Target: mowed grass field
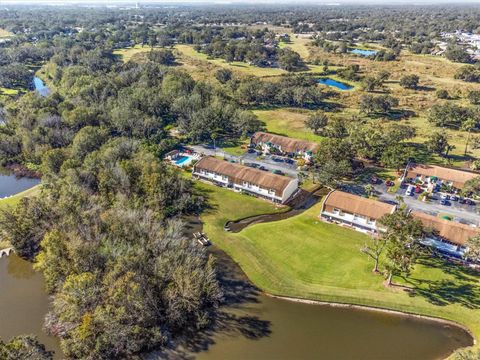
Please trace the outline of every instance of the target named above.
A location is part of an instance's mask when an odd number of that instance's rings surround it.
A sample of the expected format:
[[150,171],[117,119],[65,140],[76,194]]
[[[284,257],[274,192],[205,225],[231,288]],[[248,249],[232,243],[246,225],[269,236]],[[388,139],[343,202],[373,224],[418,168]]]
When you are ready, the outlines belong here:
[[275,134],[311,141],[321,141],[322,137],[314,134],[311,130],[305,127],[305,121],[307,120],[309,112],[305,110],[282,108],[281,109],[261,110],[253,110],[253,112],[266,126],[267,131]]
[[480,335],[480,276],[457,266],[453,266],[436,259],[422,259],[408,279],[395,278],[394,281],[410,287],[410,292],[400,288],[388,288],[383,285],[383,278],[372,273],[373,264],[359,249],[367,239],[366,235],[352,230],[321,222],[318,217],[322,205],[316,205],[302,214],[282,221],[253,225],[236,234],[224,232],[223,226],[226,221],[269,211],[280,211],[278,207],[258,199],[202,183],[196,183],[196,187],[208,195],[212,208],[201,216],[205,231],[213,242],[229,254],[242,268],[255,285],[272,294],[300,298],[372,306],[447,319],[467,326],[478,339]]
[[117,49],[113,51],[113,55],[118,56],[123,62],[127,62],[131,60],[135,55],[148,52],[152,50],[151,46],[146,46],[136,45],[133,47],[125,48],[121,49]]

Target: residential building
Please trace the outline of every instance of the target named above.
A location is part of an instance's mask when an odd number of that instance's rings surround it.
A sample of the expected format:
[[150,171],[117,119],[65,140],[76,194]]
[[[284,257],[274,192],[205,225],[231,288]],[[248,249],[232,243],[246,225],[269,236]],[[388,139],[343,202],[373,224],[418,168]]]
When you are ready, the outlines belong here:
[[468,240],[480,233],[480,229],[477,227],[451,221],[416,211],[412,211],[413,217],[420,220],[427,234],[420,242],[427,246],[433,247],[445,254],[457,257],[462,257],[465,250],[465,245]]
[[348,226],[362,232],[371,233],[376,233],[383,230],[376,222],[385,215],[395,213],[396,206],[366,198],[338,190],[334,190],[328,194],[324,202],[321,213],[321,218],[333,222]]
[[203,158],[194,165],[193,170],[194,177],[205,179],[217,185],[230,188],[234,190],[246,192],[269,200],[275,202],[284,203],[292,197],[298,188],[298,179],[291,178],[274,174],[268,172],[229,162],[215,158],[215,157],[208,156]]
[[311,161],[314,155],[319,149],[320,145],[316,143],[298,139],[291,138],[274,134],[263,132],[256,132],[251,139],[251,146],[256,147],[260,147],[264,154],[276,154],[287,155],[304,158],[307,162]]
[[441,185],[443,184],[458,190],[462,189],[467,181],[479,176],[480,174],[460,169],[443,167],[435,165],[413,164],[408,164],[403,176],[402,181],[407,180],[411,180],[415,182],[421,182],[426,186],[432,188],[432,185]]

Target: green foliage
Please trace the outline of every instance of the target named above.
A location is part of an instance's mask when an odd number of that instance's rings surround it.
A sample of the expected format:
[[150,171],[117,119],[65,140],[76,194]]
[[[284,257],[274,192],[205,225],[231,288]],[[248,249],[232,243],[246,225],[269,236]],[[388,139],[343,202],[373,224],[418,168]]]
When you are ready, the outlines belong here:
[[13,209],[8,208],[0,210],[0,227],[4,236],[9,240],[14,247],[18,255],[24,258],[33,259],[40,249],[40,243],[48,227],[50,222],[54,221],[55,217],[53,209],[50,209],[46,203],[40,199],[34,197],[30,198],[26,197],[21,200]]
[[445,53],[445,57],[450,60],[456,62],[466,63],[470,63],[472,60],[470,55],[464,47],[456,45],[449,45],[446,50]]
[[390,112],[394,107],[398,106],[399,103],[397,99],[389,95],[380,95],[378,96],[367,94],[363,95],[360,101],[360,111],[368,115],[375,114],[386,114]]
[[425,144],[428,150],[433,153],[443,156],[447,156],[449,151],[453,147],[448,143],[449,138],[447,134],[443,132],[433,132],[428,138]]
[[233,74],[231,70],[225,68],[221,68],[215,72],[215,77],[220,83],[224,84],[231,80],[233,76]]
[[436,97],[439,99],[449,99],[450,96],[447,90],[443,89],[440,89],[436,91]]
[[455,79],[459,79],[468,82],[480,82],[480,70],[476,67],[470,65],[466,65],[459,68],[454,75]]
[[391,283],[392,276],[397,275],[408,276],[412,269],[419,254],[420,250],[418,244],[418,240],[422,235],[423,230],[421,222],[413,217],[404,207],[395,213],[384,215],[379,221],[380,225],[385,227],[386,231],[382,235],[383,240],[387,243],[386,248],[386,257],[387,261],[386,268],[388,272],[388,283]]
[[401,77],[400,82],[400,86],[410,89],[417,89],[419,81],[419,77],[418,76],[414,74],[409,74],[411,75],[405,75]]
[[39,342],[37,338],[29,335],[25,336],[19,336],[12,338],[9,342],[5,343],[0,340],[0,358],[3,360],[50,360],[54,358],[51,352],[46,351],[45,346]]
[[464,258],[474,262],[479,262],[480,260],[480,235],[476,235],[468,240],[465,245],[466,249],[465,253],[464,254]]
[[471,115],[470,109],[448,102],[444,104],[436,104],[431,107],[428,116],[428,121],[434,125],[440,127],[459,128],[463,122],[467,120]]
[[278,61],[279,67],[289,72],[303,69],[305,66],[299,54],[288,48],[286,48],[281,51],[279,56],[278,57]]
[[157,64],[170,66],[175,64],[175,57],[172,51],[167,49],[159,49],[157,50],[153,50],[149,52],[148,57],[149,60]]
[[305,122],[305,126],[310,129],[316,134],[320,134],[320,130],[324,129],[327,125],[328,123],[328,119],[327,115],[322,112],[318,111],[308,117],[308,118]]

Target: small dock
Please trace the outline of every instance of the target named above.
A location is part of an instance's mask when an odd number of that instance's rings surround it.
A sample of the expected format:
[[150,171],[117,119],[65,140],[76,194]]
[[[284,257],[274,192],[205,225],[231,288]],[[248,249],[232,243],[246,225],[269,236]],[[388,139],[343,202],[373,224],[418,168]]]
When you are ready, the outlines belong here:
[[193,232],[193,236],[196,241],[203,246],[207,246],[211,245],[211,243],[207,236],[204,233],[198,232],[194,233]]
[[8,248],[0,250],[0,258],[2,258],[5,254],[5,256],[9,256],[13,251],[14,253],[14,249],[10,247],[11,248]]

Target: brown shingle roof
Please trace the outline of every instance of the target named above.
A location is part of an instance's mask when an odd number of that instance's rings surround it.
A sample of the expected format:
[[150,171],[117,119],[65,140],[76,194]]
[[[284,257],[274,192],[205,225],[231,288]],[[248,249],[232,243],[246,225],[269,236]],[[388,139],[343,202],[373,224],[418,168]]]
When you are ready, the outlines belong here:
[[414,164],[409,164],[407,171],[407,178],[414,178],[418,175],[427,176],[434,176],[442,180],[451,181],[456,188],[461,189],[467,181],[472,179],[480,175],[480,174],[453,168],[448,168],[434,165]]
[[287,137],[264,132],[256,132],[251,139],[253,144],[263,143],[267,143],[269,142],[276,146],[281,147],[282,151],[290,153],[303,152],[309,151],[316,152],[319,150],[320,145],[316,143],[298,139],[291,138]]
[[365,216],[374,219],[379,219],[386,214],[390,214],[395,211],[396,207],[393,205],[365,198],[345,192],[335,190],[329,194],[324,203],[324,209],[327,207],[336,208],[349,213]]
[[260,170],[218,159],[213,157],[208,156],[203,158],[195,164],[195,171],[201,169],[227,176],[235,183],[241,184],[245,181],[259,186],[264,189],[274,189],[277,196],[282,196],[285,189],[294,179]]
[[425,228],[433,229],[435,233],[446,240],[456,244],[461,245],[465,244],[468,239],[478,234],[480,229],[472,227],[468,225],[455,222],[443,219],[430,215],[421,212],[413,211],[412,214],[414,217],[420,220]]

